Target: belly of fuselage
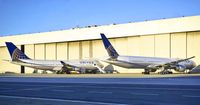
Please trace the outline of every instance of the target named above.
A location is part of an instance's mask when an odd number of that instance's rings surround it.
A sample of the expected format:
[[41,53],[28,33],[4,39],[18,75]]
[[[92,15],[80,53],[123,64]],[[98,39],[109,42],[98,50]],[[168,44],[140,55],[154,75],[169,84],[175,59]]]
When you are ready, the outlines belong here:
[[140,63],[133,63],[122,61],[107,61],[107,63],[108,63],[118,66],[126,68],[136,68],[141,69],[145,68],[150,64]]

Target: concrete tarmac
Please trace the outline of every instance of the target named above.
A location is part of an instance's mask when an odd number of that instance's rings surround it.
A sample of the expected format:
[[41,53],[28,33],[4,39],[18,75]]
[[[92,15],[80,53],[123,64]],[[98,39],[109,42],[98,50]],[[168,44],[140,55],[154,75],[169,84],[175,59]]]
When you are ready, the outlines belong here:
[[164,77],[152,78],[94,78],[96,77],[90,78],[86,77],[82,78],[56,77],[24,77],[0,76],[0,104],[3,105],[56,105],[54,104],[61,105],[121,105],[199,105],[200,101],[200,76],[188,76],[174,77],[170,77],[162,78]]
[[168,74],[163,75],[155,73],[151,73],[150,75],[145,75],[140,73],[136,74],[138,73],[127,73],[111,74],[31,74],[33,73],[27,74],[13,74],[15,73],[11,74],[10,73],[6,74],[2,74],[4,73],[0,74],[0,77],[53,77],[51,78],[56,77],[62,77],[77,78],[150,78],[165,77],[185,77],[196,76],[200,76],[200,74],[186,74],[182,73]]

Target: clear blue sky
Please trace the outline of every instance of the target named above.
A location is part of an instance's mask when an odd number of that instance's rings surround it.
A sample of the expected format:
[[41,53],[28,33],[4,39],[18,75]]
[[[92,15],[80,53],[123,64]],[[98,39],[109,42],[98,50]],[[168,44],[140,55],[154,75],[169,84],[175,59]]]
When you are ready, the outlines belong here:
[[152,20],[164,18],[169,18],[185,16],[200,15],[200,0],[0,0],[0,36],[4,36],[8,35],[30,33],[41,32],[72,28],[77,26],[82,27],[90,25],[101,25],[115,23],[123,23],[141,21],[148,20]]

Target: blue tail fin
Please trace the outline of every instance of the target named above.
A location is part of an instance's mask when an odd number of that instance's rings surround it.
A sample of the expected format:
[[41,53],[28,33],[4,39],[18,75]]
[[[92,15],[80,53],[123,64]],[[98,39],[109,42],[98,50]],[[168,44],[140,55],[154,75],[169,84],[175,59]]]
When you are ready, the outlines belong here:
[[27,56],[20,50],[11,42],[5,42],[11,57],[12,61],[15,61],[21,59],[31,59]]
[[109,55],[112,59],[116,59],[119,55],[112,45],[107,38],[103,33],[100,33],[104,46],[107,51]]

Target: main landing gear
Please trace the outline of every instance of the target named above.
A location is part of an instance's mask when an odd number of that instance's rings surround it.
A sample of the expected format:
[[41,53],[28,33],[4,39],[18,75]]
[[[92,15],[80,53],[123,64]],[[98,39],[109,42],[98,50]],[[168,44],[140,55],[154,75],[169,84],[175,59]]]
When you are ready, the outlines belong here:
[[173,72],[172,71],[165,70],[163,71],[157,73],[159,74],[173,74]]
[[43,70],[42,73],[43,74],[47,74],[47,71]]
[[150,71],[147,69],[145,69],[143,73],[142,71],[142,74],[150,74]]
[[160,68],[161,70],[162,71],[157,73],[159,74],[172,74],[173,72],[168,69],[164,67]]
[[35,68],[33,72],[34,74],[38,73],[38,70],[36,69]]
[[71,74],[70,70],[64,69],[63,70],[57,71],[56,74]]

